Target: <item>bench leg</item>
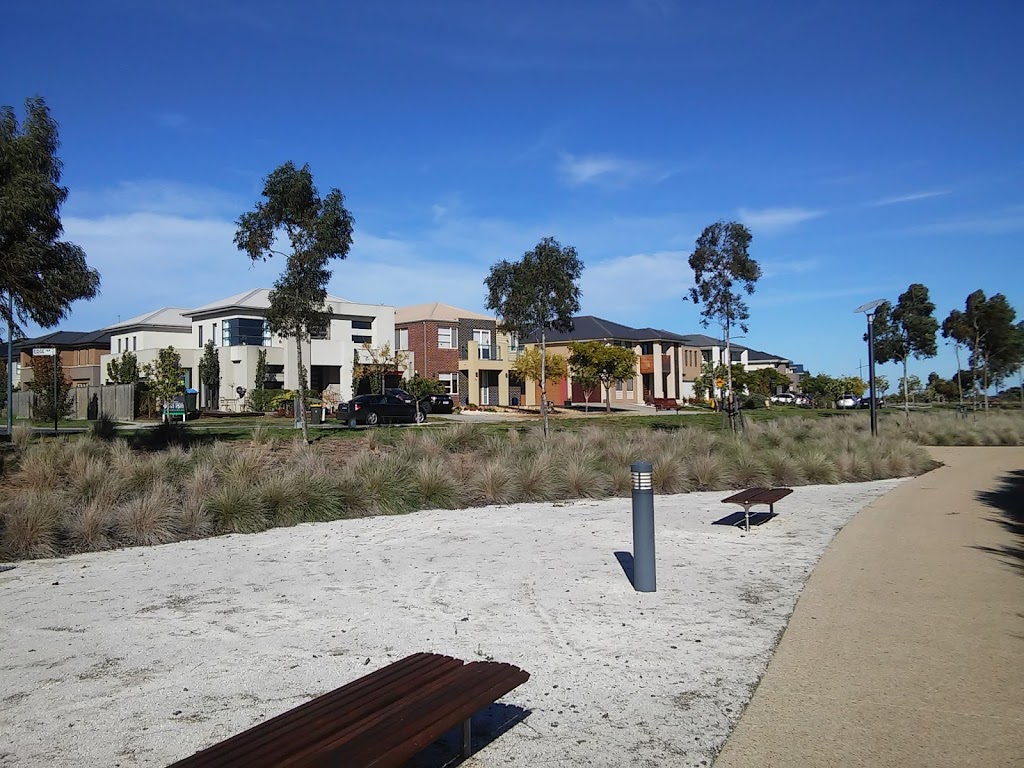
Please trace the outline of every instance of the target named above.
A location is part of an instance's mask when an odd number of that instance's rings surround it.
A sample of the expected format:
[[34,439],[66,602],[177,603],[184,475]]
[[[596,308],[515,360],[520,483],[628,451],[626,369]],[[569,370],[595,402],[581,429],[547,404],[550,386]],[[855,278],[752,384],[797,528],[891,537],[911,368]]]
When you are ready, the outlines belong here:
[[462,725],[462,755],[463,759],[468,759],[472,753],[472,747],[471,743],[472,739],[471,718],[467,718]]
[[752,505],[748,504],[744,504],[745,522],[745,531],[749,532],[750,528],[749,521],[749,512]]

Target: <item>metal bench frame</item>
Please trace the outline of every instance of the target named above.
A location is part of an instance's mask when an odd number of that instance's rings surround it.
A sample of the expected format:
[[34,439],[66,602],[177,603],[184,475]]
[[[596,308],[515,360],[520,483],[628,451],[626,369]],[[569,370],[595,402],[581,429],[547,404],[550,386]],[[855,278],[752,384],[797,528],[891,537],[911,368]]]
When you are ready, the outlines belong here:
[[348,768],[380,768],[404,765],[413,756],[461,723],[462,729],[462,757],[469,757],[471,750],[471,717],[529,679],[529,674],[512,665],[494,662],[466,662],[440,654],[420,653],[402,659],[173,764],[170,768],[221,768],[229,766],[260,768],[275,766],[344,766]]
[[735,503],[743,507],[745,519],[745,531],[750,532],[750,507],[761,504],[768,505],[770,513],[774,515],[774,504],[778,501],[792,493],[792,489],[786,488],[768,488],[758,487],[742,491],[722,500],[722,503]]

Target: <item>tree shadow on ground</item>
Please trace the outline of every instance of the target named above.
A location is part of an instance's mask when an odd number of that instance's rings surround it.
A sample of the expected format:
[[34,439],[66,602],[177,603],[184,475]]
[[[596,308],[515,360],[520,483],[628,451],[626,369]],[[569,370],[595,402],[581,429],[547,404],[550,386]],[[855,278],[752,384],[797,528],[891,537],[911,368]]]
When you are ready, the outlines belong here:
[[998,486],[994,489],[976,492],[976,500],[1000,512],[1000,516],[988,519],[999,524],[1017,538],[1014,543],[996,547],[977,546],[973,548],[999,556],[1024,577],[1024,470],[1013,470],[1001,477]]
[[[472,749],[473,755],[496,740],[530,715],[531,711],[518,706],[499,703],[494,703],[472,717]],[[465,763],[461,755],[462,725],[450,731],[407,763],[407,768],[448,768]]]

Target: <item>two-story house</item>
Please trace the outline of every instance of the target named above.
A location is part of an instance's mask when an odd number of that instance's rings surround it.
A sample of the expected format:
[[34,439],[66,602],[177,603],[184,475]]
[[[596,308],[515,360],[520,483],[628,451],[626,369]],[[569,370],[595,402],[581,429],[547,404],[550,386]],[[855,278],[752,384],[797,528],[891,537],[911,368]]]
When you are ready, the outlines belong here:
[[[622,346],[633,350],[638,356],[634,376],[616,382],[610,394],[611,404],[639,404],[665,398],[675,399],[693,396],[693,381],[699,374],[702,357],[699,349],[688,343],[686,337],[665,330],[650,328],[635,328],[593,316],[578,316],[573,318],[573,330],[568,332],[550,331],[546,334],[547,350],[570,358],[570,342],[593,341]],[[559,404],[564,401],[583,402],[586,394],[577,383],[573,382],[571,377],[560,382],[549,382],[547,398]],[[540,384],[535,382],[527,390],[525,402],[530,406],[540,403]],[[596,392],[590,395],[590,401],[602,400],[605,392]],[[539,344],[539,335],[530,338],[531,345]]]
[[64,377],[74,387],[102,384],[104,380],[100,360],[110,344],[110,334],[104,330],[87,332],[58,331],[30,339],[23,339],[14,343],[14,350],[19,354],[12,362],[12,384],[14,388],[27,388],[34,378],[32,366],[32,349],[51,347],[57,349]]
[[[160,350],[170,345],[180,354],[185,384],[200,390],[200,403],[230,410],[241,409],[248,391],[254,387],[259,351],[266,351],[266,388],[298,389],[297,366],[298,347],[295,338],[272,335],[266,315],[270,306],[269,289],[254,289],[192,309],[166,309],[138,317],[107,329],[112,332],[109,354],[104,356],[103,364],[126,351],[135,352],[141,365],[155,361]],[[357,359],[365,361],[364,343],[378,349],[394,338],[394,307],[364,304],[328,295],[325,309],[330,318],[325,328],[302,343],[302,357],[309,376],[308,387],[317,392],[330,391],[336,399],[345,400],[352,396],[353,369]],[[215,392],[208,392],[199,379],[199,365],[205,345],[211,340],[217,349],[222,379]]]
[[498,329],[494,317],[436,302],[397,308],[395,322],[395,348],[408,354],[410,372],[424,377],[440,380],[447,392],[461,404],[494,405],[518,404],[522,396],[522,384],[510,372],[520,350],[518,339],[513,335]]

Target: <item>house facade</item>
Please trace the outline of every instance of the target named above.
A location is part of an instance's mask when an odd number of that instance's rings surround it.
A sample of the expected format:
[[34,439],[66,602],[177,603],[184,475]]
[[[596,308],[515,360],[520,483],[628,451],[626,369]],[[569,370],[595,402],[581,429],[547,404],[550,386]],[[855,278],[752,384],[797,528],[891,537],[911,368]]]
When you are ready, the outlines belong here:
[[12,386],[25,390],[34,379],[32,364],[32,349],[42,347],[57,348],[64,377],[74,388],[102,384],[105,378],[101,362],[110,342],[110,334],[105,331],[82,332],[58,331],[30,339],[21,340],[14,343],[15,358],[12,364]]
[[523,383],[512,374],[511,369],[521,350],[515,336],[499,329],[494,317],[436,302],[401,307],[396,310],[395,329],[395,348],[408,355],[408,369],[410,374],[438,380],[459,404],[494,405],[518,404],[522,398]]
[[[254,289],[192,309],[166,309],[138,317],[107,329],[112,333],[109,353],[103,357],[103,365],[127,351],[136,353],[140,366],[156,360],[160,350],[170,345],[180,354],[185,385],[199,390],[200,404],[226,410],[241,410],[248,392],[255,387],[257,361],[261,350],[266,352],[267,376],[264,386],[269,389],[298,389],[297,370],[298,347],[295,338],[272,335],[266,316],[270,306],[269,289]],[[364,343],[378,349],[393,340],[395,310],[391,306],[362,304],[331,295],[325,300],[329,321],[324,330],[302,344],[302,359],[309,373],[309,388],[337,400],[346,400],[352,397],[353,371],[356,361],[368,361]],[[205,345],[212,340],[218,352],[221,382],[214,390],[208,391],[199,380],[199,365]]]
[[[580,341],[596,341],[632,349],[638,357],[633,377],[617,381],[609,394],[611,404],[627,404],[640,405],[655,399],[679,399],[693,396],[693,381],[699,375],[702,358],[700,349],[689,344],[686,337],[665,330],[650,328],[635,328],[593,316],[573,317],[573,330],[568,332],[549,331],[546,335],[547,351],[570,357],[569,343]],[[568,401],[579,403],[589,399],[592,403],[604,399],[604,392],[587,393],[574,381],[570,378],[559,382],[548,382],[548,399],[556,403]],[[526,392],[526,405],[538,405],[541,399],[539,383],[532,381]],[[539,334],[530,338],[530,346],[539,345]]]

